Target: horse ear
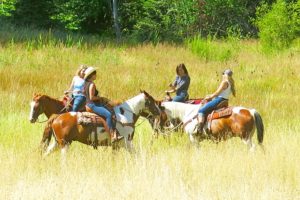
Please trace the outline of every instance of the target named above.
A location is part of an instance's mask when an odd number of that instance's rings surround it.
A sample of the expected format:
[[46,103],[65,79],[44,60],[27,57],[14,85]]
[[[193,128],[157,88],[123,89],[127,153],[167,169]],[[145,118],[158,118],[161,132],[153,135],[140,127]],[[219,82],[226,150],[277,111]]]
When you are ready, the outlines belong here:
[[144,89],[143,93],[148,97],[150,96]]

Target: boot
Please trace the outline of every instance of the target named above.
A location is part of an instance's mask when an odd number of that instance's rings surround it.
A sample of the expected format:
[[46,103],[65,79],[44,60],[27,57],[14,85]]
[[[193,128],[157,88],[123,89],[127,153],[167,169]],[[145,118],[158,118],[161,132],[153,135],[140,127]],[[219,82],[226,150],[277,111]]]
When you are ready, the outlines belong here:
[[199,122],[197,129],[197,134],[202,135],[203,134],[204,122]]
[[112,143],[116,142],[122,139],[123,137],[124,136],[120,136],[117,131],[116,129],[112,129],[110,132],[111,140]]
[[197,133],[198,134],[202,135],[204,126],[205,122],[204,124],[205,120],[204,116],[203,116],[199,114],[198,117]]

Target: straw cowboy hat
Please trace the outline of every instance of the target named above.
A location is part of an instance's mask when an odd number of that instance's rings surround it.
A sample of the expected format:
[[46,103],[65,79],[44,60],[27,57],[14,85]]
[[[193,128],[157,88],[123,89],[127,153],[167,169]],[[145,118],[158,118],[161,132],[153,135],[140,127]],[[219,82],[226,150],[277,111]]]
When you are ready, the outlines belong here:
[[96,70],[94,67],[89,67],[85,70],[84,74],[85,72],[84,79],[87,79],[88,76],[97,71]]

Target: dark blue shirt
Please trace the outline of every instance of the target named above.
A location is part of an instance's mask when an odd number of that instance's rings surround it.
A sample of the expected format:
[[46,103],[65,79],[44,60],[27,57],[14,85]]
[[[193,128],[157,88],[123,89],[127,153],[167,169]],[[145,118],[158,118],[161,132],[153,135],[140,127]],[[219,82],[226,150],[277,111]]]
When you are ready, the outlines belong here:
[[176,87],[176,95],[180,95],[182,93],[186,95],[188,94],[188,90],[190,83],[190,77],[187,75],[181,77],[177,75],[175,80],[172,85]]

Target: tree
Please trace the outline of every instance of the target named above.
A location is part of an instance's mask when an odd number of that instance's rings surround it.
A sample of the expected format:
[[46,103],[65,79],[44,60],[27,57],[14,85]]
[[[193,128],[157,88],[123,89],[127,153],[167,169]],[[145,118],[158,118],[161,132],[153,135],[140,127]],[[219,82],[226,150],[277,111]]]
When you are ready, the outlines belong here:
[[79,31],[87,33],[103,33],[108,32],[113,22],[112,17],[112,13],[110,4],[110,0],[66,0],[68,1],[62,0],[54,0],[55,12],[52,16],[52,20],[56,20],[60,23],[63,24],[66,29],[75,31]]
[[1,4],[0,7],[0,16],[7,16],[5,17],[11,16],[11,13],[14,9],[15,11],[15,1],[17,0],[2,0],[0,4]]
[[52,0],[18,0],[16,3],[15,7],[15,11],[12,13],[14,20],[15,23],[20,24],[30,25],[40,27],[47,28],[52,26],[53,24],[50,18],[51,14],[53,11],[53,7]]
[[117,0],[112,0],[113,2],[113,14],[114,24],[116,35],[117,41],[119,42],[121,38],[121,33],[119,24],[118,11],[118,5]]

